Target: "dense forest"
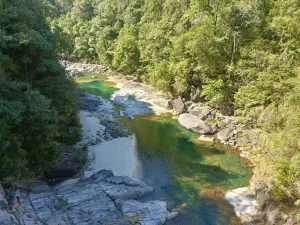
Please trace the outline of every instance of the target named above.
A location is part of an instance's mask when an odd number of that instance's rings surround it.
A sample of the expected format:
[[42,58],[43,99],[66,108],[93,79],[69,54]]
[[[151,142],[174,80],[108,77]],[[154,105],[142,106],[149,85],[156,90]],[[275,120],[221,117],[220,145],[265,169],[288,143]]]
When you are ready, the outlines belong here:
[[292,202],[300,197],[300,74],[299,70],[300,56],[300,0],[253,0],[249,1],[233,0],[84,0],[56,0],[53,5],[51,29],[62,34],[57,50],[61,57],[76,61],[80,60],[106,65],[124,74],[134,74],[146,82],[164,91],[196,101],[204,101],[227,114],[239,116],[248,127],[261,129],[260,141],[261,145],[254,151],[253,158],[262,178],[268,185],[275,200]]
[[50,27],[47,21],[49,10],[48,5],[38,0],[0,0],[0,7],[0,177],[3,184],[7,183],[15,185],[20,185],[41,176],[57,162],[66,145],[75,143],[82,137],[77,116],[73,82],[65,77],[64,71],[58,63],[57,56],[55,50],[59,37],[55,32],[51,32]]
[[248,1],[234,0],[65,0],[0,0],[0,177],[16,179],[39,176],[56,162],[65,145],[75,143],[80,137],[73,83],[67,78],[58,62],[58,58],[102,64],[123,74],[132,74],[163,91],[195,101],[202,101],[230,115],[238,116],[241,122],[251,128],[261,128],[260,145],[254,152],[253,160],[261,175],[271,191],[274,200],[293,202],[300,198],[300,22],[300,0],[252,0]]

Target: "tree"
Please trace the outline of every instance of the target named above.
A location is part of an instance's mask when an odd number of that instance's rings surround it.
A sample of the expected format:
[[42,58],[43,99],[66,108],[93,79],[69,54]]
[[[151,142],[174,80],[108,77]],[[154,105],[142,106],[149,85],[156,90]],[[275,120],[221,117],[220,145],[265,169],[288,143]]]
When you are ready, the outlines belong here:
[[[8,178],[21,184],[25,179],[42,176],[45,171],[55,164],[63,150],[62,145],[77,142],[80,138],[79,122],[77,117],[75,97],[71,94],[75,92],[73,83],[67,79],[63,70],[58,63],[54,49],[59,38],[57,33],[52,33],[47,22],[49,2],[34,0],[4,0],[0,6],[0,41],[0,113],[1,117],[0,140],[1,151],[0,156],[0,179]],[[75,132],[70,132],[72,128]]]
[[137,42],[137,31],[135,27],[130,27],[128,28],[124,28],[121,32],[116,42],[115,50],[114,53],[114,57],[112,65],[126,74],[131,74],[135,72],[138,68],[139,64],[139,59],[140,55]]

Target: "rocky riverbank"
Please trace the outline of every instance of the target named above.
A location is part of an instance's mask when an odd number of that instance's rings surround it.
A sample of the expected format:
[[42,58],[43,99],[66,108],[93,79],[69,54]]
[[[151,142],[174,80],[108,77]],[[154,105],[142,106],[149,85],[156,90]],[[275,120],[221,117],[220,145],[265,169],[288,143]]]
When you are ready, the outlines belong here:
[[27,225],[38,224],[68,225],[72,224],[76,225],[103,224],[116,224],[120,225],[139,224],[162,224],[167,220],[176,216],[177,212],[169,213],[164,202],[159,201],[144,203],[136,201],[147,194],[151,193],[153,189],[144,183],[135,179],[124,176],[114,176],[112,172],[107,170],[101,170],[87,179],[71,180],[55,186],[50,186],[45,182],[37,181],[30,192],[24,189],[19,189],[11,191],[7,196],[0,185],[0,225]]
[[[139,82],[133,77],[129,76],[125,77],[111,72],[106,71],[105,74],[109,80],[115,82],[120,90],[114,93],[111,99],[117,105],[121,106],[122,110],[119,115],[134,119],[135,115],[159,114],[164,113],[173,113],[180,124],[186,128],[195,132],[199,133],[199,140],[205,142],[213,142],[218,141],[226,145],[232,146],[240,151],[241,156],[247,157],[242,146],[242,142],[239,137],[244,128],[237,122],[237,118],[230,116],[226,116],[204,104],[187,101],[181,98],[173,99],[169,96],[157,91],[153,88],[145,84]],[[255,199],[255,196],[248,187],[244,187],[248,192],[247,194],[243,193],[243,195],[234,195],[228,200],[235,208],[236,213],[242,218],[243,222],[254,222],[257,218],[257,211]],[[68,64],[70,74],[77,74],[76,72],[80,66],[76,63],[73,67],[72,64]],[[85,64],[80,71],[85,72],[92,71],[96,66],[91,64],[90,68]],[[240,203],[245,204],[244,207],[239,207]],[[107,111],[108,116],[114,113]],[[248,201],[249,196],[251,196],[252,201]],[[247,210],[243,210],[246,206]],[[252,212],[248,213],[250,209]]]
[[[89,163],[83,173],[83,171],[73,178],[52,186],[45,181],[37,181],[29,188],[10,189],[5,191],[0,184],[0,225],[31,225],[36,224],[71,225],[114,224],[123,225],[128,224],[160,225],[177,216],[178,212],[169,212],[166,203],[162,201],[156,201],[140,202],[139,199],[155,190],[146,184],[132,177],[131,173],[136,165],[134,159],[135,139],[132,133],[126,127],[114,121],[121,116],[114,108],[113,104],[109,100],[104,100],[99,97],[87,94],[82,94],[82,109],[79,114],[82,125],[83,133],[83,139],[78,145],[87,147],[89,155]],[[117,163],[121,170],[116,172],[119,176],[114,175],[112,171],[103,169],[113,163]],[[115,160],[108,160],[110,164],[105,164],[106,159],[99,161],[103,155]],[[120,156],[116,157],[116,154],[121,154],[125,157]],[[124,165],[120,162],[123,161]]]
[[[173,107],[175,117],[182,126],[199,133],[199,140],[205,142],[220,142],[225,145],[235,148],[243,158],[251,159],[252,150],[259,145],[258,138],[260,131],[256,129],[249,128],[239,122],[241,118],[224,115],[216,110],[211,108],[204,103],[197,103],[178,98],[171,101],[171,97],[160,93],[156,96],[156,91],[148,86],[139,82],[136,78],[128,76],[121,78],[113,72],[105,71],[109,79],[117,82],[118,86],[121,90],[115,94],[113,99],[115,103],[122,105],[125,110],[120,113],[131,118],[141,113],[144,114],[169,112]],[[254,224],[258,223],[259,218],[262,218],[266,224],[297,224],[295,221],[295,212],[288,209],[283,208],[270,200],[269,192],[259,177],[254,174],[253,178],[250,183],[250,187],[244,187],[243,189],[233,190],[227,193],[227,199],[235,208],[236,214],[240,216],[245,223]],[[142,100],[136,104],[136,99]],[[160,110],[153,110],[158,107]]]

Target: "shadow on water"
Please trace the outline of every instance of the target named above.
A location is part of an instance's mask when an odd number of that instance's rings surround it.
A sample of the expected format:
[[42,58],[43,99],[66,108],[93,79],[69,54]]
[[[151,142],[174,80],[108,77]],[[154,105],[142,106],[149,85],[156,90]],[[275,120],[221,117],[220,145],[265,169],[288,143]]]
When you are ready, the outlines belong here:
[[151,195],[145,197],[144,200],[155,199],[159,198],[167,201],[171,207],[175,207],[180,212],[179,216],[166,224],[193,225],[240,224],[234,215],[233,207],[228,204],[224,197],[226,190],[247,186],[251,175],[251,170],[242,162],[240,158],[224,150],[202,144],[198,144],[193,141],[198,135],[183,128],[174,120],[169,117],[163,116],[139,116],[134,120],[128,120],[122,119],[121,122],[128,126],[137,136],[137,140],[138,156],[142,166],[138,178],[144,181],[155,188],[155,192]]
[[[227,150],[197,143],[195,140],[199,135],[189,131],[182,127],[168,116],[146,116],[136,116],[136,120],[123,119],[119,120],[126,125],[135,133],[137,140],[137,152],[141,167],[136,173],[138,178],[155,188],[154,194],[145,196],[143,200],[151,200],[160,199],[168,202],[169,208],[175,208],[180,212],[179,216],[172,220],[167,222],[167,225],[236,225],[241,224],[239,219],[235,215],[233,208],[224,198],[226,190],[247,186],[252,174],[251,169],[246,166],[242,159]],[[152,113],[148,103],[136,100],[134,96],[127,96],[126,98],[116,95],[115,100],[123,115],[131,118],[136,115],[143,114],[143,115]],[[90,93],[109,99],[113,93],[117,90],[112,83],[107,83],[103,78],[96,80],[92,80],[83,78],[79,83],[80,87]]]

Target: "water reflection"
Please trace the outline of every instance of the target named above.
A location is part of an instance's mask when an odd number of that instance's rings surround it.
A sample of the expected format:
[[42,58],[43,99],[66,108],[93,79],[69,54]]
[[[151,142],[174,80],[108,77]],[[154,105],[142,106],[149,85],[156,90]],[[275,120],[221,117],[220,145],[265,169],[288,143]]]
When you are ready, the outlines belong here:
[[200,224],[210,225],[220,224],[224,225],[229,224],[239,224],[239,220],[235,218],[233,208],[224,199],[224,195],[227,189],[232,189],[240,187],[247,186],[251,175],[251,170],[242,162],[240,158],[226,151],[194,142],[193,139],[197,137],[197,134],[188,131],[180,126],[177,122],[166,116],[141,116],[133,120],[121,120],[136,134],[137,140],[138,155],[141,165],[141,174],[139,178],[155,188],[155,192],[151,195],[145,197],[145,200],[159,198],[168,201],[169,205],[176,208],[181,212],[179,217],[167,223],[170,224],[187,225]]

